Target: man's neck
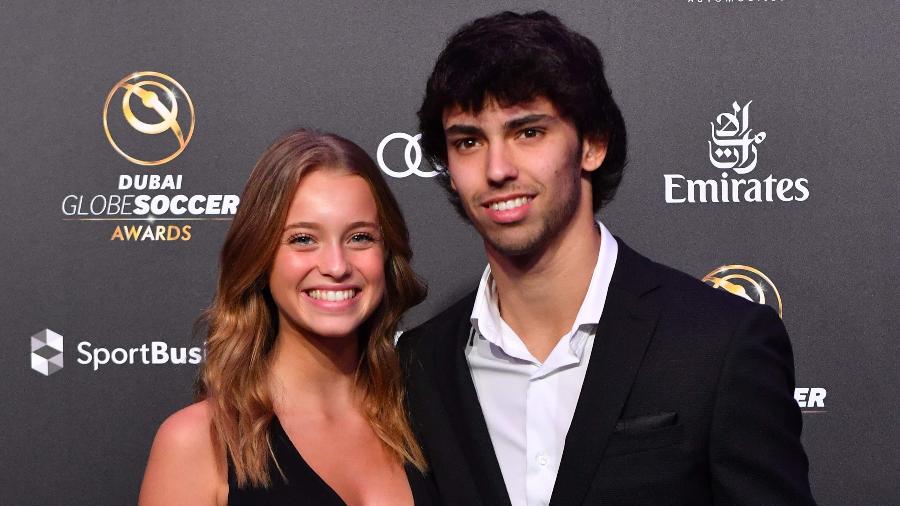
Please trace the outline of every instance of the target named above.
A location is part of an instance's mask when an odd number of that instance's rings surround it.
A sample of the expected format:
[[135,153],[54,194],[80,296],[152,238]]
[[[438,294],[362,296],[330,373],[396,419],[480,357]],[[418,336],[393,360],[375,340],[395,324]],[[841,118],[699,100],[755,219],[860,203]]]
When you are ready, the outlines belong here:
[[601,239],[591,212],[586,216],[582,213],[549,244],[538,253],[529,257],[506,257],[489,248],[487,252],[493,278],[496,285],[498,305],[502,318],[521,339],[533,356],[542,362],[547,358],[562,336],[571,329],[589,287],[591,278],[598,258]]

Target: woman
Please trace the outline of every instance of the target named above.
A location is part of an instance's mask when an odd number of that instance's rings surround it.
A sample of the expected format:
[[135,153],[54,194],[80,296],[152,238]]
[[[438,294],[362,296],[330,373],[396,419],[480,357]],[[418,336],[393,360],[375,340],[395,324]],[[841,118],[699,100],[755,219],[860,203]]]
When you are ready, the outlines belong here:
[[402,312],[424,299],[425,289],[411,269],[408,233],[398,205],[370,157],[354,143],[335,135],[298,130],[280,139],[265,151],[251,174],[223,248],[216,297],[203,318],[208,328],[207,353],[199,381],[199,402],[172,415],[161,425],[152,447],[139,499],[140,505],[221,504],[411,505],[434,502],[432,486],[423,476],[426,464],[405,415],[401,374],[392,339]]

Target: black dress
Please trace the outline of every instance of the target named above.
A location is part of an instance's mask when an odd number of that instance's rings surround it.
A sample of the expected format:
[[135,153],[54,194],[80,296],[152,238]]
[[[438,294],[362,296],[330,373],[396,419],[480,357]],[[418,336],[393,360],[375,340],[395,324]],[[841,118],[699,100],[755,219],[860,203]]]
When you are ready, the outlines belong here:
[[[272,485],[268,488],[258,488],[248,485],[242,488],[238,488],[232,460],[228,458],[228,481],[229,487],[228,506],[287,505],[346,506],[346,504],[332,488],[310,467],[296,449],[281,425],[277,417],[273,417],[269,430],[273,451],[286,478],[287,482],[281,476],[274,464],[270,462]],[[416,506],[436,506],[440,505],[433,482],[408,463],[405,469]]]

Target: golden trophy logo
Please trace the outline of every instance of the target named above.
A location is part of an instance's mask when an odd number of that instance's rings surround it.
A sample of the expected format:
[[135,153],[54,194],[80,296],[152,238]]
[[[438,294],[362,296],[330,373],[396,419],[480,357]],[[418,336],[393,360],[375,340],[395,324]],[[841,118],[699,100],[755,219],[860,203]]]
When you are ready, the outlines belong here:
[[170,76],[158,72],[147,71],[133,73],[116,83],[107,96],[103,108],[103,125],[106,136],[113,148],[124,157],[133,163],[146,166],[160,165],[170,161],[180,155],[190,141],[194,129],[195,115],[193,104],[185,89]]
[[713,288],[721,289],[750,301],[771,306],[776,310],[781,318],[783,313],[781,297],[775,285],[764,273],[753,267],[742,265],[725,265],[714,270],[703,277],[702,281]]

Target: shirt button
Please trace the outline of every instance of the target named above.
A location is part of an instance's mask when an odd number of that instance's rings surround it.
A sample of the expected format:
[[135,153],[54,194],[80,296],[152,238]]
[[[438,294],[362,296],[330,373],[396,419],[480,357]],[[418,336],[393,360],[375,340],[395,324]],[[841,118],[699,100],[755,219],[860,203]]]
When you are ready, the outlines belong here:
[[549,461],[549,457],[546,454],[542,453],[537,455],[536,460],[537,464],[543,467],[548,465]]

